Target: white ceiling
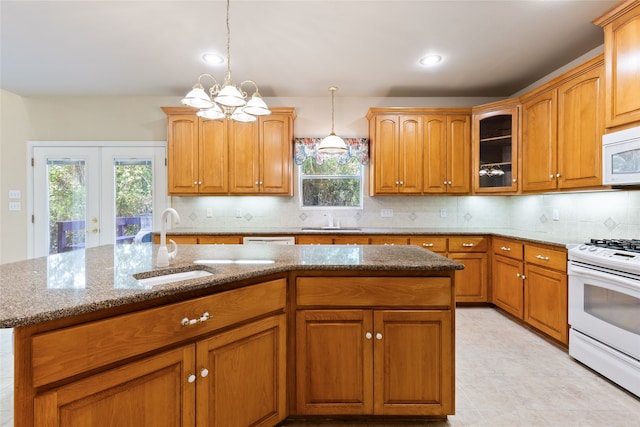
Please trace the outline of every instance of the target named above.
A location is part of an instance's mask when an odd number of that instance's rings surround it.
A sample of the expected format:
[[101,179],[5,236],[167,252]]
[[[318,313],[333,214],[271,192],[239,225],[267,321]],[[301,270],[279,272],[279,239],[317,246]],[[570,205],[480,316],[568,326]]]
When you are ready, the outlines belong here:
[[[619,2],[615,0],[507,0],[496,1],[364,0],[231,0],[231,65],[235,83],[248,79],[256,80],[264,97],[328,96],[328,85],[339,86],[338,96],[366,97],[509,96],[603,43],[602,29],[590,22]],[[208,71],[222,82],[227,64],[215,68],[200,61],[200,54],[211,50],[226,55],[225,1],[89,0],[56,1],[0,0],[0,80],[2,89],[24,96],[91,95],[136,95],[183,96],[201,74]],[[441,53],[445,61],[431,70],[420,66],[417,59],[429,52]]]

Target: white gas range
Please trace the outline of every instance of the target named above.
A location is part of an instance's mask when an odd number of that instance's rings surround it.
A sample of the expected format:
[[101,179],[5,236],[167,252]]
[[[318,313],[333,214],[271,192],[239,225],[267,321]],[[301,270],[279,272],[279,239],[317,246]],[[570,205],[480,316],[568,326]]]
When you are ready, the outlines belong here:
[[569,323],[571,327],[569,338],[569,354],[576,359],[640,397],[640,239],[593,239],[588,243],[577,245],[568,250],[569,302]]

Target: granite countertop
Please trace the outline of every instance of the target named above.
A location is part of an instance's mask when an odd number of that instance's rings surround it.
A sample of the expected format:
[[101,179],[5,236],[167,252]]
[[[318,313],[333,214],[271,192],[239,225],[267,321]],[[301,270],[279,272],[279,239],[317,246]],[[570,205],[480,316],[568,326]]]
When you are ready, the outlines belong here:
[[[153,268],[158,245],[142,244],[138,245],[109,245],[0,265],[0,328],[18,327],[186,292],[280,272],[296,270],[369,270],[388,271],[427,270],[449,270],[462,269],[463,265],[416,246],[340,245],[178,245],[178,254],[171,266],[164,269]],[[216,260],[199,264],[214,275],[181,282],[151,287],[142,284],[131,275],[162,270],[173,272],[189,269],[198,260]]]
[[[336,234],[347,235],[373,235],[377,234],[384,235],[440,235],[445,236],[468,235],[491,235],[501,237],[513,238],[535,243],[566,247],[571,244],[581,243],[585,240],[576,239],[540,232],[495,227],[485,228],[461,228],[457,227],[447,228],[431,228],[427,227],[421,228],[358,228],[346,227],[342,229],[319,229],[322,227],[293,227],[287,228],[267,227],[250,227],[230,230],[218,228],[197,228],[177,227],[167,231],[168,234],[177,235],[228,235],[251,236],[308,235]],[[154,231],[153,234],[159,235],[160,231]]]

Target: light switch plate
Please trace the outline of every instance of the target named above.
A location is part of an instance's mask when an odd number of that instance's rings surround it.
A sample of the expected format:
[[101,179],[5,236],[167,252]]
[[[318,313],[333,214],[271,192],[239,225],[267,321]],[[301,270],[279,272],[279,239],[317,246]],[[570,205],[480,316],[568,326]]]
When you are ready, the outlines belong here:
[[21,199],[21,191],[19,190],[9,190],[9,199]]
[[9,211],[20,211],[21,209],[21,202],[9,202]]

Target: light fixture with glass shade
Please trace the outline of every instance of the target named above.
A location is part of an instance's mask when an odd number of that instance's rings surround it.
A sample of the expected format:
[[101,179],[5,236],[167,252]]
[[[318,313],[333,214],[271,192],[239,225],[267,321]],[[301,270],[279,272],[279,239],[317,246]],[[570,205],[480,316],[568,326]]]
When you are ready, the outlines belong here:
[[329,154],[333,154],[338,155],[347,152],[347,148],[346,144],[343,139],[335,134],[334,129],[334,93],[339,89],[333,86],[328,88],[331,93],[331,133],[326,137],[322,140],[317,149],[317,151],[322,153]]
[[[272,114],[259,93],[257,84],[252,80],[246,80],[235,87],[231,78],[230,55],[230,39],[229,0],[227,0],[226,11],[227,45],[227,72],[222,86],[211,74],[201,74],[190,92],[181,100],[182,104],[198,109],[197,115],[206,119],[229,119],[242,122],[252,122],[257,120],[257,116]],[[208,89],[208,95],[202,84],[202,79],[206,77],[212,79],[215,83]],[[255,90],[250,99],[246,100],[248,94],[241,88],[246,85],[252,85]]]

